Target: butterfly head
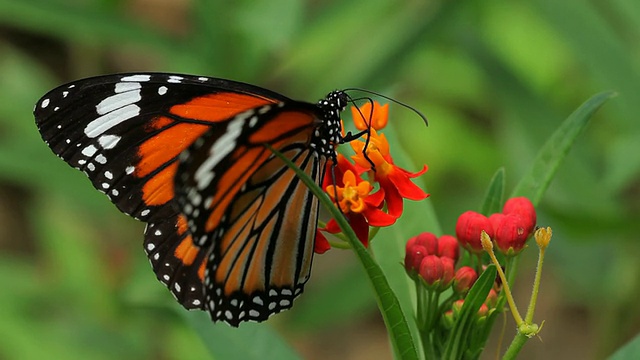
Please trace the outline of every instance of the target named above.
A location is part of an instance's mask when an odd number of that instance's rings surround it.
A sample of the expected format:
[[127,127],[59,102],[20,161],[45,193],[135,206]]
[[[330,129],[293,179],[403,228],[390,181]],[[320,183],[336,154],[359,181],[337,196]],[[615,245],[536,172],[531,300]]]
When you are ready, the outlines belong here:
[[348,97],[346,93],[342,91],[333,91],[317,103],[322,113],[322,123],[316,130],[312,142],[312,147],[314,147],[319,155],[332,158],[336,156],[335,146],[342,142],[340,113],[345,109],[348,102]]

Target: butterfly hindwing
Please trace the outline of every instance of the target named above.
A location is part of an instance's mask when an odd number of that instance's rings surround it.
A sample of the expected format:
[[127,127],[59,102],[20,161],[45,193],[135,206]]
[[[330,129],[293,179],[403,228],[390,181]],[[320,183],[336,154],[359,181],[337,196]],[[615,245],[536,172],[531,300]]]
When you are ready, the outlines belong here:
[[188,219],[188,226],[198,247],[211,247],[205,274],[205,305],[214,320],[222,320],[236,326],[242,320],[264,320],[270,315],[291,307],[294,298],[301,293],[310,271],[317,218],[318,202],[284,162],[274,156],[264,143],[268,143],[286,156],[318,182],[321,177],[325,160],[317,156],[309,147],[319,115],[314,107],[301,103],[290,103],[279,106],[268,105],[237,116],[228,123],[235,129],[212,129],[182,155],[176,182],[177,198],[183,212]]
[[186,224],[186,218],[182,215],[176,215],[164,221],[153,223],[149,223],[145,229],[145,236],[144,247],[158,280],[167,286],[178,302],[188,309],[204,309],[204,293],[203,284],[206,262],[207,252],[203,249],[194,245]]

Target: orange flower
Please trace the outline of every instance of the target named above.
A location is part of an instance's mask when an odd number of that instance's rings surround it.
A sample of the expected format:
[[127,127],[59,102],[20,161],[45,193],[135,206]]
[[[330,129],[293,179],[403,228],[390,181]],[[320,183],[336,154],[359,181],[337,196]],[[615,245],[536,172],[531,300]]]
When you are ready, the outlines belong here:
[[366,208],[365,199],[373,188],[368,181],[362,181],[358,184],[355,174],[351,170],[347,170],[343,176],[343,187],[332,185],[327,186],[325,190],[334,202],[339,204],[342,212],[346,213],[350,212],[359,213],[363,212]]
[[372,128],[366,150],[366,157],[364,152],[366,142],[361,140],[355,140],[350,143],[355,153],[352,157],[361,172],[375,170],[372,172],[374,180],[380,183],[381,189],[384,190],[389,214],[398,217],[402,214],[403,207],[402,199],[421,200],[429,196],[421,189],[409,180],[421,175],[428,170],[426,164],[421,171],[414,173],[409,172],[395,165],[390,154],[388,142],[384,134],[379,134]]
[[[369,226],[379,227],[392,225],[396,221],[396,217],[390,215],[380,209],[384,198],[384,191],[380,189],[374,193],[370,192],[374,189],[369,182],[364,180],[358,175],[355,167],[340,153],[337,158],[337,163],[334,167],[332,163],[327,164],[326,175],[323,182],[323,187],[334,203],[337,203],[360,241],[368,247]],[[316,239],[316,245],[315,249],[317,253],[323,253],[331,247],[321,233]],[[341,232],[336,220],[331,219],[324,228],[318,230],[334,234]],[[331,184],[334,177],[338,184]]]
[[[379,130],[385,127],[388,121],[388,104],[382,105],[376,101],[373,101],[373,106],[371,101],[362,105],[359,109],[356,107],[351,107],[351,108],[353,122],[357,130],[366,130],[371,128]],[[369,121],[371,123],[370,127],[368,125]]]

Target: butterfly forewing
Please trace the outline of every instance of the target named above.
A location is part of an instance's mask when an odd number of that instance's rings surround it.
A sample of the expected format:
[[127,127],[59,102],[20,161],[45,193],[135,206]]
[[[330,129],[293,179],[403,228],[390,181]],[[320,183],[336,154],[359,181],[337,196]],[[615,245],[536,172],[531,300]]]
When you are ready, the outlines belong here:
[[174,195],[173,180],[177,166],[176,157],[213,125],[227,120],[239,112],[269,103],[284,101],[284,97],[250,85],[203,77],[161,74],[126,74],[91,78],[58,87],[47,94],[39,101],[34,110],[37,126],[43,138],[55,153],[72,166],[86,173],[96,189],[106,194],[121,211],[141,220],[148,221],[170,217],[175,212],[170,207]]

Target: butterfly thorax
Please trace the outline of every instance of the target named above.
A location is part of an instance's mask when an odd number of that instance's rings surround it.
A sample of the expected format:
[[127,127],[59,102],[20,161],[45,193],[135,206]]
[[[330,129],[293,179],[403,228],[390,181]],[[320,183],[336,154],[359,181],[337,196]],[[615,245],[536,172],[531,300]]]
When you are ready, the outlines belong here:
[[322,124],[316,128],[311,141],[311,147],[315,149],[317,154],[326,157],[335,158],[337,154],[335,148],[336,145],[342,143],[341,124],[340,114],[345,108],[347,104],[347,95],[342,91],[333,91],[327,95],[324,99],[320,100],[317,104],[321,111],[322,115]]

